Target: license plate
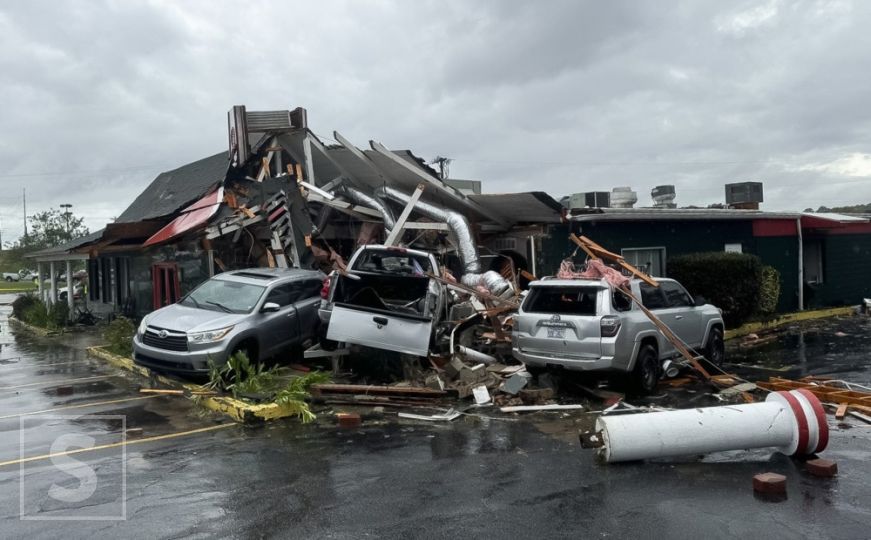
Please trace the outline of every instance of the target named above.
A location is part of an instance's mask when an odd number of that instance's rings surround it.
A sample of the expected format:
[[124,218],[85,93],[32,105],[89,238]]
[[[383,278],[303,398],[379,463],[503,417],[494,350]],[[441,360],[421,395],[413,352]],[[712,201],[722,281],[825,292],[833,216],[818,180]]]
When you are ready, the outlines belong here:
[[565,328],[547,328],[547,338],[559,338],[561,339],[565,337]]

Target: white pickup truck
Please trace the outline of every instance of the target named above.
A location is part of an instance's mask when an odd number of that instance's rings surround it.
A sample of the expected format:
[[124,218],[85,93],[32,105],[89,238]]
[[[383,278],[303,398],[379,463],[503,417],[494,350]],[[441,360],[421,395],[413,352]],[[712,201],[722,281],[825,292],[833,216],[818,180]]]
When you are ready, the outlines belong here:
[[15,282],[20,281],[21,277],[18,273],[4,272],[2,273],[3,279],[7,282]]
[[446,287],[426,274],[439,275],[439,265],[434,256],[429,252],[379,245],[367,245],[358,249],[349,261],[347,273],[333,273],[325,279],[319,316],[326,329],[326,342],[343,342],[419,356],[428,356],[435,329],[444,314],[447,295]]

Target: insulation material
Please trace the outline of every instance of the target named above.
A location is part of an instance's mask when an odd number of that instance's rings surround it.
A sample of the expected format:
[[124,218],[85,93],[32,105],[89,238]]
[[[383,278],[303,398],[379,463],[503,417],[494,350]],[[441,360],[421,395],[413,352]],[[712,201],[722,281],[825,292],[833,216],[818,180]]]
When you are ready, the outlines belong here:
[[620,271],[605,265],[601,260],[591,259],[587,261],[585,270],[580,272],[576,271],[574,265],[571,260],[567,259],[562,261],[557,276],[560,279],[604,279],[610,284],[615,287],[627,289],[631,280],[631,277],[623,275]]

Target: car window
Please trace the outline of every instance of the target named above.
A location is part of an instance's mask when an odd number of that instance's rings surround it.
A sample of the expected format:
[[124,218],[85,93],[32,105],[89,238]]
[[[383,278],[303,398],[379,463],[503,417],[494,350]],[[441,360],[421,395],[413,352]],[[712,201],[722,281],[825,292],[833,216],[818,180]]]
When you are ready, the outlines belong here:
[[612,294],[612,305],[616,311],[627,311],[631,310],[632,306],[632,300],[626,295],[615,290]]
[[354,269],[363,271],[381,273],[393,273],[415,275],[424,275],[433,271],[428,258],[408,253],[401,250],[371,250],[367,249],[360,254],[354,264]]
[[597,297],[600,289],[596,287],[534,287],[522,305],[525,312],[532,313],[538,313],[584,315],[597,315]]
[[270,302],[278,304],[281,308],[290,305],[293,301],[293,284],[290,283],[277,286],[271,290],[266,299],[267,304]]
[[651,310],[661,309],[667,307],[667,303],[665,297],[662,292],[661,288],[652,286],[645,283],[640,283],[642,305]]
[[693,306],[694,302],[687,292],[677,282],[662,282],[660,286],[670,307],[680,307]]
[[186,306],[215,311],[222,311],[232,313],[250,313],[261,298],[265,289],[263,286],[218,279],[211,279],[206,281],[182,299],[179,303]]

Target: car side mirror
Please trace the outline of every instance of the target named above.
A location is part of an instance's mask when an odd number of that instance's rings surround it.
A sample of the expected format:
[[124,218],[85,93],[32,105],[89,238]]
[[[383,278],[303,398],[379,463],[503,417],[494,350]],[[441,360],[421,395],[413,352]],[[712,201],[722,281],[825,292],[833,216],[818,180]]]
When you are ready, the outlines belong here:
[[702,296],[695,296],[694,299],[694,304],[697,308],[698,307],[705,305],[708,303],[706,299]]
[[266,302],[261,309],[262,314],[263,313],[270,313],[279,311],[280,307],[277,303],[271,302]]

